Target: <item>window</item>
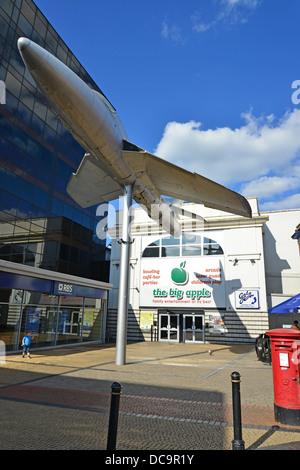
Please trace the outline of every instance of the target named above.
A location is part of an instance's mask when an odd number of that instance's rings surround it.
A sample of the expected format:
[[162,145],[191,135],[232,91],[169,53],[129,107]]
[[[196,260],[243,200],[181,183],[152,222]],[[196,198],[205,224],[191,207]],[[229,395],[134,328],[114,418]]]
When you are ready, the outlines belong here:
[[219,243],[209,238],[203,237],[202,235],[191,233],[185,233],[179,238],[167,237],[155,241],[149,244],[144,250],[141,257],[154,257],[158,258],[161,257],[198,256],[219,255],[223,255],[223,250]]
[[216,255],[223,254],[223,251],[220,245],[213,240],[206,238],[204,238],[203,248],[204,252],[203,254],[206,255]]
[[178,256],[180,256],[180,240],[177,238],[172,237],[168,237],[161,240],[161,257]]
[[142,256],[145,257],[159,257],[159,246],[160,240],[158,240],[148,245],[144,251]]
[[182,236],[182,256],[200,256],[204,253],[202,253],[202,248],[201,244],[202,240],[202,237],[193,233],[183,233]]

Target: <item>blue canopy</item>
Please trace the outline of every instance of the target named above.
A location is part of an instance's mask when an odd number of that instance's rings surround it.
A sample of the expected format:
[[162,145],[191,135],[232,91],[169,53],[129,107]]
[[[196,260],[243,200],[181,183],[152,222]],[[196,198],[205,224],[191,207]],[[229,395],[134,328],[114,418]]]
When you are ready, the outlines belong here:
[[284,302],[283,302],[272,308],[267,312],[272,313],[300,313],[300,293],[292,297]]
[[299,228],[295,230],[295,233],[290,237],[293,239],[299,239],[300,237],[300,228]]

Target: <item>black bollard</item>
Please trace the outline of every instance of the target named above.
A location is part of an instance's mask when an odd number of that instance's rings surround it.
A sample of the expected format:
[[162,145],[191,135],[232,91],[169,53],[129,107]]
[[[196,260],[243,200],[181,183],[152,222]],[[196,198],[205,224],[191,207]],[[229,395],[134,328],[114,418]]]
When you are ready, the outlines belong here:
[[117,430],[118,424],[119,406],[121,391],[121,386],[118,382],[114,382],[111,387],[111,403],[110,410],[109,425],[107,443],[107,450],[116,450]]
[[237,372],[232,372],[231,376],[232,386],[232,391],[233,413],[234,434],[234,438],[232,441],[232,450],[244,450],[244,442],[242,439],[241,411],[240,388],[240,374]]

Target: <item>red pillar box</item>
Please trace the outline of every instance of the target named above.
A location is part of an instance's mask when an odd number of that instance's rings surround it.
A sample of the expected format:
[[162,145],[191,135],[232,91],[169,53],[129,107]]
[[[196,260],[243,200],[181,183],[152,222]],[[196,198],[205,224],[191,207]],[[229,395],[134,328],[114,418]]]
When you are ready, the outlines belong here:
[[275,420],[283,424],[300,426],[300,391],[299,372],[300,350],[300,331],[292,329],[281,328],[268,331],[265,333],[270,337],[273,373],[274,397],[274,406]]

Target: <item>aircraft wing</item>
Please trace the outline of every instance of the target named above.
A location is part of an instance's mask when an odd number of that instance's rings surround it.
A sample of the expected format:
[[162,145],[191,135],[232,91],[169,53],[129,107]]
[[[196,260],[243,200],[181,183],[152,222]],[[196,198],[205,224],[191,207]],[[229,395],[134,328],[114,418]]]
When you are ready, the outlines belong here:
[[95,158],[91,155],[87,153],[84,156],[76,173],[72,175],[67,187],[67,192],[74,201],[84,208],[116,199],[123,194],[122,189],[118,182],[106,173]]
[[137,179],[148,188],[153,191],[159,196],[167,196],[205,205],[212,208],[251,218],[252,214],[251,208],[248,202],[243,196],[196,173],[192,173],[151,154],[145,151],[137,151],[123,150],[122,155],[129,167],[135,175]]

